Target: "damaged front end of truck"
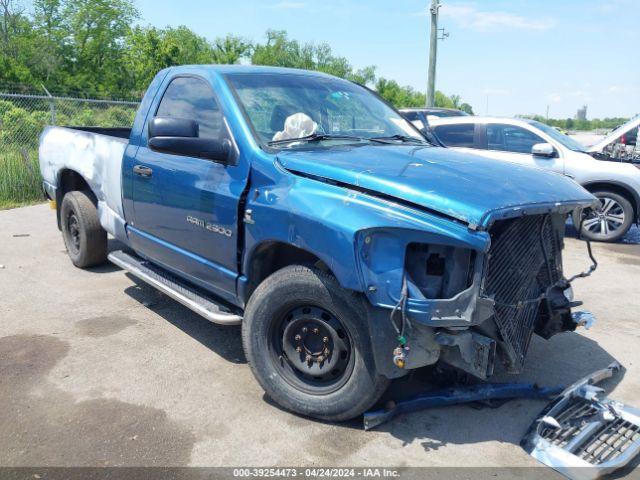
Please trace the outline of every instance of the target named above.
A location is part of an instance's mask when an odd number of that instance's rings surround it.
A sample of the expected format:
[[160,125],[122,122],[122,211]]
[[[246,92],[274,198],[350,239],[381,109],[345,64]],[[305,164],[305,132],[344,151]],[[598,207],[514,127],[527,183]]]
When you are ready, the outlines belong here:
[[[562,256],[566,217],[575,206],[569,205],[541,207],[498,212],[486,219],[486,227],[474,227],[486,240],[483,250],[453,244],[424,242],[417,232],[413,235],[383,229],[362,232],[358,243],[368,298],[375,304],[391,310],[390,320],[397,334],[398,344],[394,351],[394,364],[403,369],[412,369],[442,361],[482,379],[492,376],[498,358],[509,373],[519,373],[523,369],[528,348],[534,333],[546,339],[558,333],[573,330],[589,321],[588,313],[571,311],[582,303],[573,299],[571,280],[563,272]],[[376,264],[383,256],[383,251],[399,249],[406,251],[402,268],[390,268]],[[588,249],[592,264],[587,274],[595,269],[596,263]]]
[[[377,370],[389,378],[405,375],[407,370],[444,362],[485,380],[493,374],[498,359],[511,374],[521,372],[533,333],[546,339],[588,321],[588,316],[570,311],[581,303],[573,300],[571,281],[564,273],[562,259],[566,218],[575,210],[593,205],[596,198],[566,176],[442,149],[386,147],[375,151],[373,146],[354,149],[335,149],[318,152],[289,152],[279,155],[280,166],[298,178],[298,188],[308,196],[321,181],[332,198],[312,205],[331,205],[344,194],[343,204],[323,208],[323,218],[332,218],[339,210],[343,222],[335,228],[354,227],[355,261],[360,287],[371,306],[369,323]],[[591,263],[589,274],[596,266],[589,247],[585,264]],[[353,167],[370,162],[367,169]]]

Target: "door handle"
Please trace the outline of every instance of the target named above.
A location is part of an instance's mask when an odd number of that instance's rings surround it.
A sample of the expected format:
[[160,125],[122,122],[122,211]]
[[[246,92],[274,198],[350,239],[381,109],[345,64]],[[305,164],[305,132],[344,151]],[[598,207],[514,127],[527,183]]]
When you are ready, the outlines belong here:
[[153,172],[151,168],[141,165],[134,165],[133,170],[134,174],[144,177],[151,177]]

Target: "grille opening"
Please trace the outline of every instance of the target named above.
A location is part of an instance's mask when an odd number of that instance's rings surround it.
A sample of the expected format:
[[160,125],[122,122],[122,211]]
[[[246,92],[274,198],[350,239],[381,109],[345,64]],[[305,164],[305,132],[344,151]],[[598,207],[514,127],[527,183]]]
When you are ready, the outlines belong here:
[[499,351],[508,371],[515,374],[521,371],[539,312],[540,302],[532,302],[559,278],[561,261],[561,236],[559,225],[563,224],[559,214],[553,215],[534,215],[499,221],[494,224],[489,231],[492,243],[488,254],[483,295],[495,299],[495,311],[494,320],[500,332]]
[[408,245],[405,257],[405,269],[408,281],[420,291],[426,299],[447,299],[451,298],[472,285],[475,266],[476,252],[470,249],[450,247],[452,246],[412,243]]

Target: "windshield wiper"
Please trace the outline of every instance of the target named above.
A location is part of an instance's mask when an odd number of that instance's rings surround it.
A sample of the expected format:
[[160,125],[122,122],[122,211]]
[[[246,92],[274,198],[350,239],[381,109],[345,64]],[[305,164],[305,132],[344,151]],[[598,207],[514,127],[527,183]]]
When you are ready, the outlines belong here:
[[406,143],[432,144],[425,139],[422,139],[406,135],[394,134],[396,135],[376,137],[369,138],[369,140],[387,143],[391,143],[394,141],[398,141]]
[[291,138],[271,141],[267,143],[270,146],[280,145],[290,143],[301,141],[308,142],[314,142],[326,140],[350,140],[367,141],[371,139],[363,137],[346,135],[316,134],[295,138]]

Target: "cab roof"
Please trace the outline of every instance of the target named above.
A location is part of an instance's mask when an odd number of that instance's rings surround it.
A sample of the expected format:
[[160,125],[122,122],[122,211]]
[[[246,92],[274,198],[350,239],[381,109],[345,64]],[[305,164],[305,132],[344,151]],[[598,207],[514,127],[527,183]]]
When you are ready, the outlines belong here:
[[183,72],[190,72],[197,70],[212,72],[220,74],[234,74],[238,73],[261,74],[277,74],[300,75],[330,78],[337,78],[337,77],[321,72],[301,69],[281,67],[250,65],[222,65],[212,64],[210,65],[204,64],[202,65],[185,65],[169,67],[170,73],[174,74]]

